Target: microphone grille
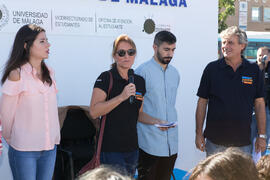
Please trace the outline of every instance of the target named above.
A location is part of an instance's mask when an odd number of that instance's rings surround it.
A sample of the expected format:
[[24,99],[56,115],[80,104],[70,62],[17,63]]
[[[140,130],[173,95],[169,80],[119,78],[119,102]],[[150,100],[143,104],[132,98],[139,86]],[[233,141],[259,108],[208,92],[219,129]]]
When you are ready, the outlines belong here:
[[128,72],[128,76],[133,75],[134,75],[134,70],[133,69],[129,69]]

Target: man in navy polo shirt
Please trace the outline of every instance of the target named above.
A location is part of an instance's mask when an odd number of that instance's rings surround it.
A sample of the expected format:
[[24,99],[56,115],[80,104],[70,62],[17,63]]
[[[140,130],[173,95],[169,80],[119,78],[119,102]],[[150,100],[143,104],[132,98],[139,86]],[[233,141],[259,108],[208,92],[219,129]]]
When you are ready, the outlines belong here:
[[[257,152],[265,150],[266,146],[265,123],[266,119],[265,114],[264,89],[264,81],[262,73],[257,64],[251,63],[244,58],[242,54],[246,47],[247,43],[247,37],[244,31],[235,26],[232,26],[220,33],[221,41],[221,50],[224,57],[218,60],[212,62],[207,65],[203,73],[197,94],[199,97],[196,113],[196,138],[195,142],[198,149],[202,151],[206,151],[207,156],[217,152],[222,151],[229,147],[238,147],[243,151],[247,153],[251,153],[251,141],[250,137],[251,129],[250,129],[252,117],[253,107],[255,111],[258,128],[258,137],[256,140],[255,147]],[[205,118],[207,106],[208,106],[206,122],[206,127],[203,134],[203,126]]]

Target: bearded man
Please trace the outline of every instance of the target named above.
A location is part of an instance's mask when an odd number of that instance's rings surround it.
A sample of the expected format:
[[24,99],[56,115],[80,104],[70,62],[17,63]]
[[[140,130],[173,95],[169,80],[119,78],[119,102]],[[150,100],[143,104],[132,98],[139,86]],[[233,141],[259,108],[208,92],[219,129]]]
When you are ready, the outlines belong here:
[[[176,38],[170,31],[160,31],[155,35],[153,47],[154,51],[154,55],[153,58],[139,66],[136,70],[136,74],[140,75],[145,79],[146,89],[146,93],[144,97],[143,107],[143,111],[140,113],[137,126],[139,147],[138,179],[141,180],[170,180],[171,176],[177,156],[178,148],[178,129],[176,126],[177,118],[177,114],[175,106],[178,84],[179,86],[180,77],[176,68],[169,64],[173,57],[176,46]],[[159,126],[154,126],[158,124]]]

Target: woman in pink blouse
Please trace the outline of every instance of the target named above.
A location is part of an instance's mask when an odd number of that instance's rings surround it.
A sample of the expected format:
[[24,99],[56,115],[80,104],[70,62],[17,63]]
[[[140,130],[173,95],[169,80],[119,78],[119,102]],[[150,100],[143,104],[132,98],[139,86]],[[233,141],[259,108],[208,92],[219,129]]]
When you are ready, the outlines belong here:
[[1,156],[3,147],[2,142],[2,138],[1,140],[2,136],[2,131],[1,120],[0,122],[0,154]]
[[53,71],[45,65],[44,59],[48,58],[50,45],[46,36],[45,30],[38,26],[30,24],[24,26],[17,32],[10,56],[6,64],[2,79],[2,95],[0,103],[0,116],[2,124],[2,134],[4,138],[9,145],[9,149],[8,156],[14,180],[50,180],[53,173],[56,155],[56,144],[59,144],[60,138],[60,130],[59,125],[56,94],[57,92]]

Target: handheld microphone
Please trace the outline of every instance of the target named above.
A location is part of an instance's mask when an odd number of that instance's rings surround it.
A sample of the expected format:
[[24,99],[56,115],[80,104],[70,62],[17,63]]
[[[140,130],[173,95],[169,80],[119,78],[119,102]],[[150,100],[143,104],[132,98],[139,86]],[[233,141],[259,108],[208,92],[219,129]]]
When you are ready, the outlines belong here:
[[[129,69],[128,72],[128,79],[129,83],[134,83],[134,70],[133,69]],[[134,101],[135,96],[130,96],[129,99],[130,104],[132,104]]]

